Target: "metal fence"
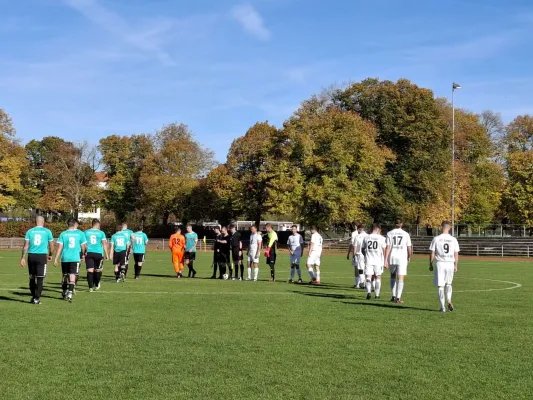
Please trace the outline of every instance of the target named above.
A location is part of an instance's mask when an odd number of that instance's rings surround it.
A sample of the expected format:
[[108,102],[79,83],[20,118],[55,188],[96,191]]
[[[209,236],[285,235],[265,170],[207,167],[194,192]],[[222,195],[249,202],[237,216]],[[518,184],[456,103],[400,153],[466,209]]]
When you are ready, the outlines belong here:
[[[518,239],[504,238],[459,238],[459,242],[462,255],[493,257],[533,257],[533,239],[525,238]],[[349,239],[340,239],[338,240],[324,240],[323,245],[324,251],[342,253],[348,251]],[[412,237],[414,254],[428,254],[432,237]],[[20,250],[24,244],[24,238],[0,238],[0,250]],[[149,251],[168,251],[168,239],[157,238],[155,239],[150,239],[146,249]],[[212,252],[214,245],[214,239],[199,240],[197,250],[201,252]],[[280,242],[279,247],[282,251],[287,248],[286,244]],[[243,240],[243,248],[247,248],[248,243]]]

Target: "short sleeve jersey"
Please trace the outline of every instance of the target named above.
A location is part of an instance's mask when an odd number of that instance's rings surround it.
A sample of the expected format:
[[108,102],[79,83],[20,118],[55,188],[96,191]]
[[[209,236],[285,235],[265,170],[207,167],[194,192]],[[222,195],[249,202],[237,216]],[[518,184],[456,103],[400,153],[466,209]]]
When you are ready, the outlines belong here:
[[232,250],[236,251],[240,250],[241,235],[240,233],[236,231],[236,232],[232,234],[231,239],[231,246]]
[[82,231],[78,230],[68,230],[61,233],[58,239],[57,243],[63,246],[61,257],[62,262],[80,262],[81,259],[80,254],[82,249],[81,248],[82,245],[87,243],[85,235]]
[[185,247],[185,251],[188,252],[196,252],[196,246],[195,246],[198,239],[198,235],[194,232],[190,232],[192,233],[186,233],[185,236],[186,243]]
[[114,252],[119,252],[126,251],[128,247],[129,241],[127,235],[124,231],[122,231],[115,233],[111,238],[111,242],[114,248]]
[[147,236],[144,232],[140,231],[133,234],[133,253],[136,254],[145,254],[146,252],[146,245],[148,242],[148,238]]
[[357,234],[355,241],[354,250],[354,251],[356,255],[362,255],[362,251],[364,239],[369,235],[364,231],[361,232]]
[[311,243],[313,243],[313,248],[312,252],[317,252],[321,253],[322,252],[323,244],[323,239],[321,235],[317,232],[316,232],[312,234],[311,239]]
[[363,242],[363,249],[366,249],[366,255],[365,259],[367,265],[374,266],[384,266],[384,251],[386,247],[386,238],[378,234],[371,234],[366,236]]
[[457,239],[449,234],[441,234],[433,239],[429,249],[430,251],[435,252],[435,257],[438,262],[442,262],[455,263],[455,253],[458,253],[460,250],[459,245]]
[[132,244],[131,243],[133,233],[133,231],[129,229],[123,229],[122,231],[125,235],[127,238],[128,243]]
[[402,229],[395,229],[387,233],[386,241],[387,245],[390,249],[389,262],[392,265],[401,265],[407,263],[408,259],[408,248],[412,246],[410,235]]
[[259,247],[259,243],[263,242],[262,241],[262,237],[261,234],[257,233],[250,235],[249,250],[249,254],[257,252],[257,251]]
[[180,253],[184,251],[185,247],[185,237],[180,233],[174,233],[170,238],[169,245],[170,249],[174,252]]
[[358,234],[358,232],[357,231],[353,231],[351,235],[350,242],[353,247],[354,249],[356,245],[356,241]]
[[292,252],[299,252],[303,248],[304,240],[303,242],[303,237],[298,233],[289,236],[287,244]]
[[105,233],[103,231],[96,229],[87,229],[84,233],[87,243],[87,253],[94,253],[103,254],[104,250],[103,241],[107,241]]
[[48,254],[49,248],[49,242],[53,242],[53,237],[52,233],[49,229],[42,227],[34,227],[26,232],[25,240],[29,242],[28,254]]

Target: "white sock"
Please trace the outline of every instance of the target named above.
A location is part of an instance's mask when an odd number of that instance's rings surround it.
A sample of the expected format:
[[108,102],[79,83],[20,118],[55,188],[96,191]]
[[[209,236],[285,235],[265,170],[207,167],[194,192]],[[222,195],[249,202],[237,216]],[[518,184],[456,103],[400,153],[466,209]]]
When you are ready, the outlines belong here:
[[376,279],[375,282],[375,289],[376,297],[379,297],[380,295],[381,284],[381,280],[380,279]]
[[308,267],[308,271],[311,278],[312,279],[316,278],[315,277],[313,270],[313,268],[312,267]]
[[356,287],[357,286],[358,286],[360,282],[360,279],[359,275],[355,275],[354,279]]
[[438,289],[438,294],[441,306],[441,308],[445,308],[445,300],[444,291],[444,287],[439,286]]
[[316,278],[319,283],[320,281],[320,271],[321,270],[317,269],[316,274]]
[[301,269],[298,267],[297,270],[298,276],[301,281],[302,278]]
[[292,267],[290,273],[290,279],[293,280],[294,278],[295,273],[295,269],[296,268]]
[[371,286],[372,290],[376,291],[375,290],[375,282],[377,281],[373,280],[375,281],[371,281]]
[[395,296],[397,283],[396,281],[396,278],[391,277],[390,284],[392,295],[393,297],[397,297]]
[[370,294],[372,290],[372,284],[371,280],[367,278],[366,283],[366,289],[368,294]]
[[404,286],[404,280],[399,280],[397,283],[397,293],[396,298],[400,300],[403,292]]
[[251,267],[248,267],[248,279],[251,279]]
[[254,280],[257,280],[258,278],[259,268],[254,268]]
[[446,285],[446,298],[448,303],[451,303],[452,295],[452,286],[450,285]]

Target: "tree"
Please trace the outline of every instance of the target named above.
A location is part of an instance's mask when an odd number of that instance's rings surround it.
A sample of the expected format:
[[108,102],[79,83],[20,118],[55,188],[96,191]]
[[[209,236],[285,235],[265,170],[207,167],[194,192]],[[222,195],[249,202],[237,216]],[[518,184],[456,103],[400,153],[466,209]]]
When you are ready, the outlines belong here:
[[508,147],[508,152],[512,153],[515,152],[525,152],[533,150],[533,116],[529,115],[524,115],[516,117],[506,128],[505,142]]
[[153,137],[146,135],[121,136],[113,135],[100,140],[99,150],[102,155],[102,162],[108,179],[106,189],[104,193],[104,204],[107,209],[114,212],[116,216],[119,220],[123,220],[127,215],[142,207],[143,197],[143,193],[142,186],[140,182],[141,173],[145,160],[153,154]]
[[[443,203],[449,192],[450,172],[450,152],[451,136],[448,122],[442,116],[431,90],[420,88],[405,79],[401,79],[395,83],[390,81],[380,81],[376,79],[367,79],[335,94],[333,100],[341,109],[358,114],[364,119],[373,123],[377,129],[377,143],[391,149],[395,157],[386,164],[386,174],[392,177],[395,185],[387,185],[395,188],[393,208],[406,208],[406,217],[420,221],[423,214],[427,214],[428,207],[437,203]],[[379,208],[384,209],[387,205],[379,204]],[[383,213],[372,210],[376,216]]]
[[344,111],[335,106],[331,106],[324,98],[314,97],[303,103],[299,110],[284,124],[291,150],[290,158],[292,162],[290,170],[292,183],[292,175],[296,176],[295,183],[303,187],[294,193],[298,201],[299,216],[304,222],[321,226],[328,226],[335,223],[367,219],[367,212],[376,196],[376,182],[384,171],[385,163],[393,159],[391,151],[376,144],[377,133],[373,125],[352,112]]
[[15,137],[15,131],[11,119],[7,113],[0,109],[0,210],[3,210],[10,206],[13,206],[16,202],[16,194],[22,188],[21,181],[21,177],[22,171],[26,163],[24,156],[24,150],[19,144]]
[[163,223],[166,223],[170,214],[174,214],[179,219],[183,219],[185,215],[185,207],[187,199],[198,184],[199,180],[207,175],[208,171],[215,165],[213,153],[199,144],[187,126],[183,124],[170,124],[162,128],[154,137],[154,152],[145,159],[141,173],[140,180],[143,191],[143,206],[163,217]]
[[300,176],[297,170],[291,168],[291,164],[288,158],[289,154],[288,138],[286,134],[265,122],[257,123],[249,129],[245,135],[233,141],[228,154],[226,166],[229,173],[235,183],[234,206],[243,212],[244,217],[254,220],[258,225],[266,213],[275,213],[286,214],[294,211],[301,191]]
[[44,172],[47,177],[44,196],[40,199],[41,208],[72,213],[73,217],[77,219],[79,212],[96,207],[100,199],[100,192],[96,178],[96,172],[99,167],[99,155],[96,149],[85,142],[73,145],[69,142],[65,142],[48,155],[48,160],[43,166]]

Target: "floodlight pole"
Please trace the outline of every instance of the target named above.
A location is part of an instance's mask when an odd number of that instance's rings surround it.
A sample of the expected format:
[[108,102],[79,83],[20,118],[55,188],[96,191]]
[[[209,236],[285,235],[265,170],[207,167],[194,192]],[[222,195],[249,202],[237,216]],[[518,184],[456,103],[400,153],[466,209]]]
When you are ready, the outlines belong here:
[[452,236],[455,236],[455,117],[454,94],[456,89],[460,89],[461,87],[460,85],[454,82],[452,85],[452,148],[451,153],[452,157],[451,164],[452,179],[451,186],[451,218],[452,232]]

